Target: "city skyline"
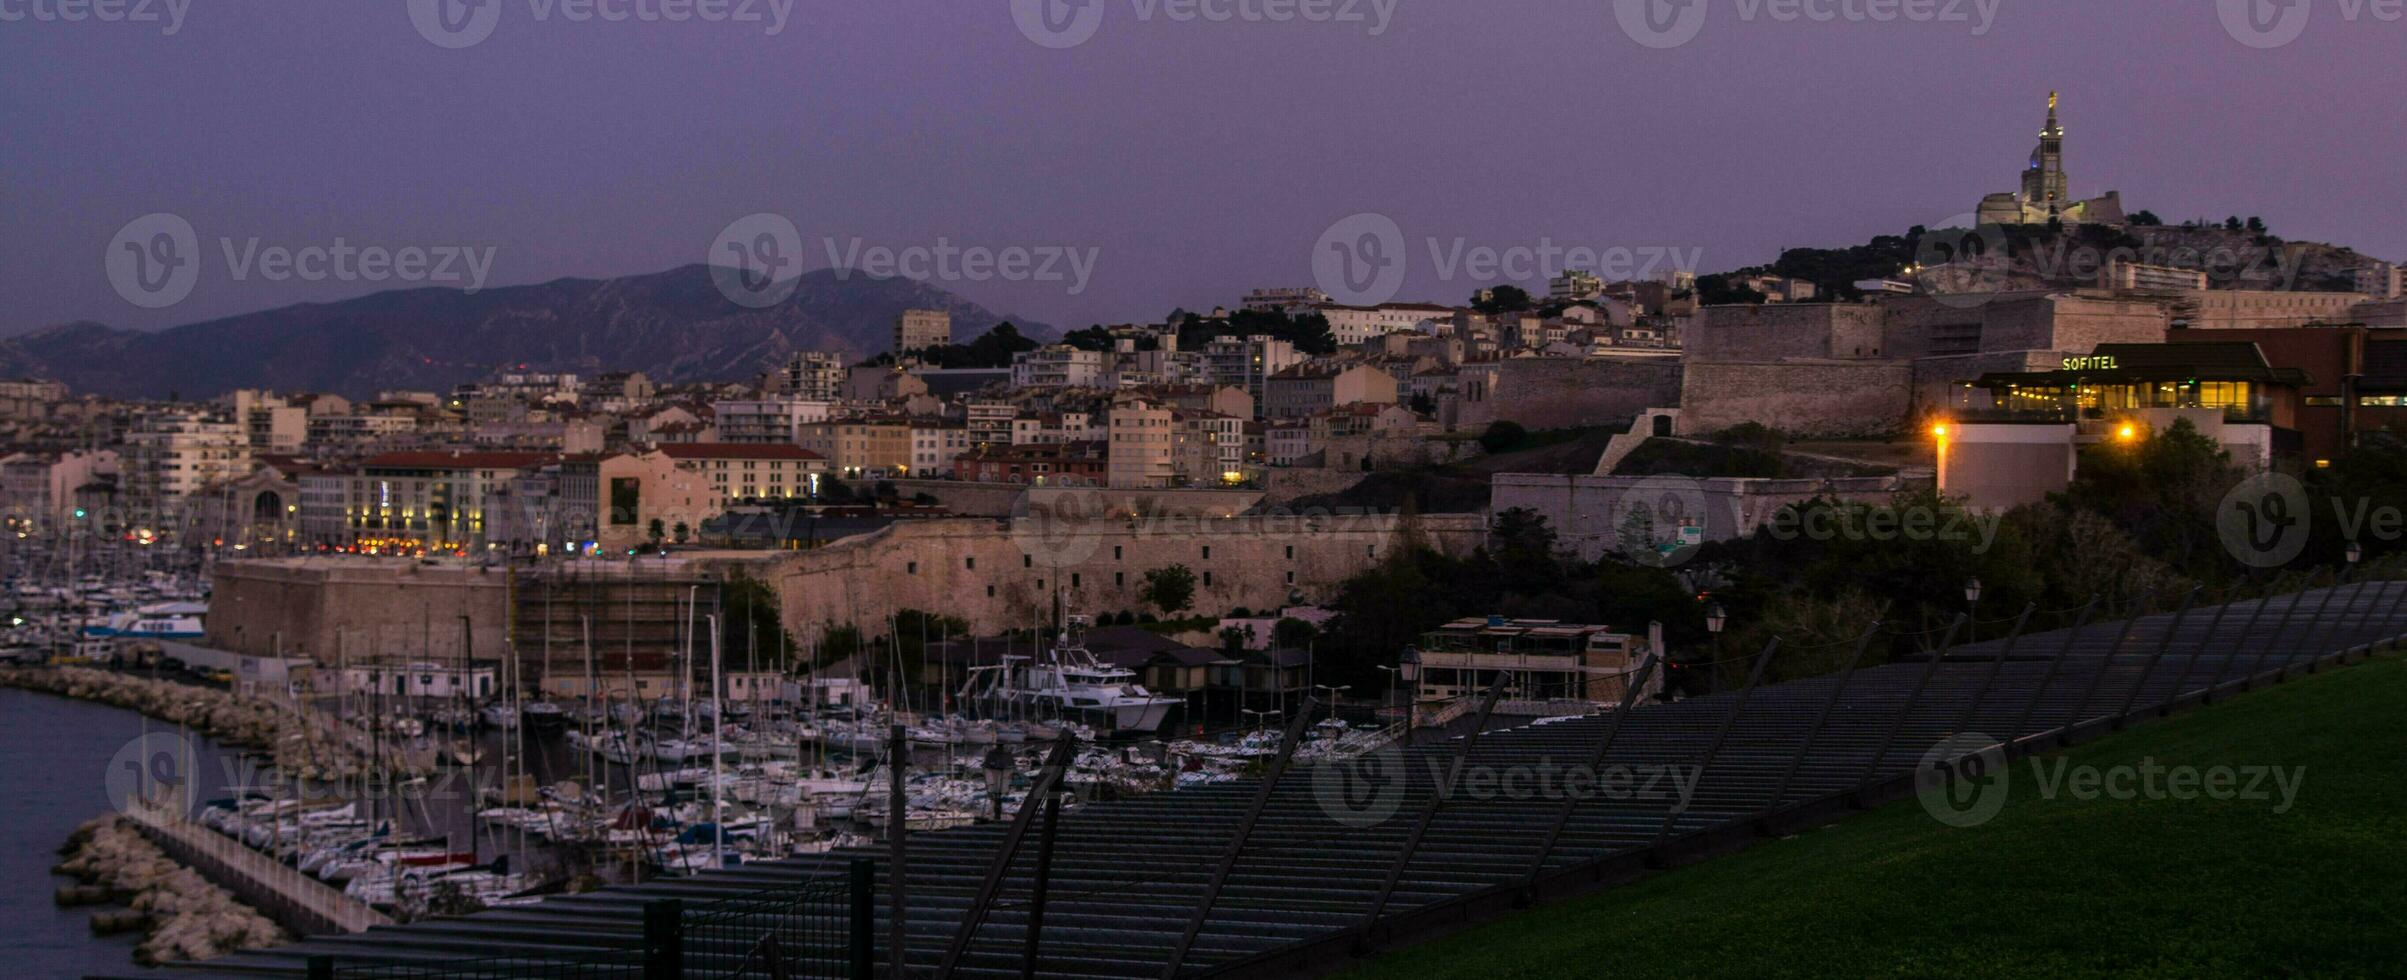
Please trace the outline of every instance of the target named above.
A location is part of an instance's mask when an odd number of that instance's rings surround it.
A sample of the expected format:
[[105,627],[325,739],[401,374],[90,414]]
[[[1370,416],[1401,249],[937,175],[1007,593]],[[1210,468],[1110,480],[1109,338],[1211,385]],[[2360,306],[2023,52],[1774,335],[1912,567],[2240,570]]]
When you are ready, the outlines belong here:
[[[1170,7],[1112,5],[1082,42],[1050,48],[999,4],[979,13],[914,3],[893,12],[735,4],[722,22],[599,22],[549,4],[501,6],[489,34],[456,49],[436,43],[401,10],[154,9],[161,23],[18,21],[0,33],[9,109],[39,136],[6,148],[12,232],[7,238],[8,334],[82,319],[141,330],[444,281],[268,278],[249,265],[256,251],[334,245],[482,253],[486,286],[647,273],[704,260],[719,232],[751,213],[779,214],[798,225],[805,269],[917,248],[1056,249],[1092,257],[1090,273],[1014,282],[938,274],[933,283],[1003,313],[1072,327],[1229,303],[1253,287],[1310,284],[1314,242],[1349,214],[1391,216],[1416,254],[1398,298],[1456,303],[1487,282],[1445,259],[1459,250],[1573,247],[1687,258],[1705,273],[1769,262],[1783,246],[1843,246],[1967,213],[1980,194],[2011,185],[2050,90],[2062,88],[2074,195],[2121,190],[2128,205],[2169,219],[2262,215],[2276,234],[2401,258],[2407,235],[2382,223],[2401,191],[2369,181],[2342,198],[2290,161],[2314,158],[2320,170],[2380,172],[2382,121],[2288,110],[2303,94],[2377,87],[2380,58],[2407,26],[2326,10],[2291,42],[2258,48],[2214,14],[1964,7],[1965,21],[1920,23],[1784,18],[1779,5],[1711,5],[1692,40],[1657,49],[1617,23],[1613,4],[1564,2],[1498,13],[1364,3],[1360,21],[1287,22],[1179,20]],[[101,258],[126,224],[153,212],[179,215],[195,226],[209,269],[186,299],[156,310],[128,303],[112,288]],[[800,80],[791,93],[761,93],[763,77]]]

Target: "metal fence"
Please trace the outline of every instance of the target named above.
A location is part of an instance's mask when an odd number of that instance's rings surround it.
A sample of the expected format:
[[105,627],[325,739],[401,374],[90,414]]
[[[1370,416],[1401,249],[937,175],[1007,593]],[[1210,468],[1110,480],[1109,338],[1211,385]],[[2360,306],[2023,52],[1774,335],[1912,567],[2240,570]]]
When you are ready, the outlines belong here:
[[[313,976],[334,977],[1086,977],[1172,978],[1317,972],[1428,933],[1776,836],[1897,797],[1942,790],[2014,760],[2367,655],[2407,636],[2407,584],[2392,565],[2212,597],[2190,590],[2103,596],[2070,610],[2027,610],[1982,623],[1963,617],[1925,632],[1873,621],[1828,647],[1836,673],[1773,684],[1765,679],[1779,644],[1734,662],[1729,690],[1663,704],[1623,703],[1598,715],[1486,731],[1504,688],[1468,700],[1467,736],[1382,749],[1355,760],[1309,759],[1297,751],[1318,708],[1299,710],[1255,778],[1062,808],[1062,745],[1011,820],[888,841],[887,851],[812,856],[538,907],[331,940],[427,953],[486,944],[541,956],[361,968],[312,958]],[[1575,769],[1608,778],[1666,773],[1685,784],[1676,797],[1627,782],[1619,792],[1483,792],[1497,777]],[[546,932],[561,923],[618,948],[549,951],[570,941]],[[1926,653],[1894,660],[1874,651],[1902,637]]]
[[773,885],[702,904],[671,897],[641,903],[640,931],[624,930],[629,945],[595,945],[578,949],[575,935],[562,935],[558,952],[459,959],[354,959],[315,955],[307,961],[311,980],[428,980],[460,978],[499,980],[664,980],[668,978],[868,980],[872,975],[875,872],[874,863],[857,859],[843,875],[821,876]]

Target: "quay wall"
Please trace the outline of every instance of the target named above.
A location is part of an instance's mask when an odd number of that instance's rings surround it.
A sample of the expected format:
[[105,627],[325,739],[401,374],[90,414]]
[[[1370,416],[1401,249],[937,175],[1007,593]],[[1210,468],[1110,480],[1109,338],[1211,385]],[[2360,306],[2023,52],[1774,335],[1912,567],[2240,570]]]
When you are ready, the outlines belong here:
[[1485,541],[1486,518],[1477,514],[1416,516],[1365,515],[1144,518],[1068,523],[1027,517],[1008,521],[940,520],[905,522],[811,551],[724,557],[729,569],[763,580],[777,591],[784,621],[800,634],[819,623],[856,623],[875,636],[881,623],[902,609],[933,610],[968,621],[980,633],[1029,626],[1045,621],[1057,590],[1068,589],[1073,609],[1095,614],[1148,609],[1140,597],[1145,571],[1176,564],[1188,567],[1198,578],[1191,614],[1220,615],[1238,607],[1278,608],[1299,592],[1307,602],[1330,599],[1340,583],[1392,554],[1408,532],[1441,551],[1464,555]]

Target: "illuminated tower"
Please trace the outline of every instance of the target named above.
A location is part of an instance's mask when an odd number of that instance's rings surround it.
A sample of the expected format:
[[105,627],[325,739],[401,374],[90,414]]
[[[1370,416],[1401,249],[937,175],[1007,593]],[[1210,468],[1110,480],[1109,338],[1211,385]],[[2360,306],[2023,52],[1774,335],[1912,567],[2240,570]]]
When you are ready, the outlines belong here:
[[2033,152],[2023,177],[2022,198],[2028,212],[2037,212],[2051,219],[2060,216],[2060,210],[2069,204],[2068,181],[2062,166],[2062,147],[2064,133],[2057,116],[2058,94],[2051,91],[2048,104],[2048,116],[2037,147]]

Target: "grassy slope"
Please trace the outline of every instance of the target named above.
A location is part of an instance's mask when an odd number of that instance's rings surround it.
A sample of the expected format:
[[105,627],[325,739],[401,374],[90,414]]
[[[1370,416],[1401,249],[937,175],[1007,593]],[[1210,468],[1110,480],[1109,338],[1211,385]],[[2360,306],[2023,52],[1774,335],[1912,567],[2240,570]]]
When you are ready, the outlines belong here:
[[2304,766],[2295,807],[2275,814],[2276,802],[2044,800],[2028,760],[2013,765],[2010,802],[1996,820],[1975,829],[1953,829],[1931,819],[1911,798],[1845,821],[1570,903],[1542,908],[1368,962],[1346,977],[1767,976],[2400,976],[2407,970],[2407,664],[2394,656],[2301,680],[2077,748],[2068,754],[2075,765],[2117,766],[2152,756],[2159,764]]

